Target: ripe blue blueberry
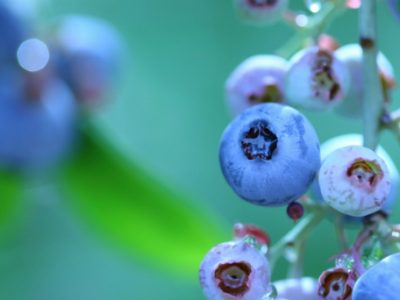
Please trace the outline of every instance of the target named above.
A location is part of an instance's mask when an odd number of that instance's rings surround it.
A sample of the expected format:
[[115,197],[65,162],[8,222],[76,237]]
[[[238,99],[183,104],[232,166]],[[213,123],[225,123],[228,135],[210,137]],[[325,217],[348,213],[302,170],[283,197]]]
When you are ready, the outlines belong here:
[[[339,60],[343,62],[347,67],[349,71],[351,84],[350,85],[349,90],[344,100],[335,108],[335,112],[345,116],[356,117],[361,117],[362,108],[361,110],[362,102],[362,94],[365,89],[363,82],[362,57],[362,50],[359,44],[349,44],[337,49],[335,53]],[[385,100],[389,101],[389,94],[395,83],[395,79],[393,67],[385,55],[379,52],[377,58],[378,69],[380,75],[385,98]]]
[[271,55],[257,55],[249,58],[244,61],[234,70],[226,81],[225,88],[226,99],[230,107],[234,114],[238,114],[248,107],[261,103],[268,102],[283,102],[285,98],[284,89],[284,81],[287,69],[287,61],[279,56]]
[[317,47],[312,47],[302,50],[293,56],[289,63],[290,65],[286,79],[286,91],[287,99],[290,104],[317,110],[328,109],[333,107],[343,100],[347,92],[349,85],[349,76],[347,68],[341,61],[337,59],[334,53]]
[[245,20],[258,24],[267,24],[272,23],[276,21],[280,18],[283,11],[287,8],[288,4],[288,0],[234,0],[234,4],[237,11],[240,16]]
[[238,241],[226,242],[218,245],[209,251],[201,263],[199,274],[199,279],[205,295],[209,300],[223,300],[227,299],[246,300],[262,299],[263,296],[269,292],[270,284],[270,270],[268,261],[264,253],[243,239]]
[[22,22],[4,3],[0,2],[0,62],[0,67],[4,70],[5,66],[11,65],[16,66],[16,55],[17,49],[20,44],[25,38],[25,29]]
[[89,108],[99,104],[104,98],[107,93],[120,66],[120,60],[123,50],[121,37],[115,28],[110,24],[103,20],[88,16],[72,15],[61,19],[57,28],[55,40],[55,51],[58,52],[57,63],[59,67],[59,71],[64,80],[68,83],[77,98],[85,106]]
[[382,209],[391,189],[391,184],[389,171],[384,161],[373,151],[367,148],[360,146],[348,146],[339,149],[330,154],[323,162],[318,177],[320,189],[325,202],[332,207],[340,212],[351,216],[362,217]]
[[387,257],[366,271],[356,282],[353,291],[352,300],[386,300],[399,299],[400,291],[400,252]]
[[219,155],[221,168],[227,182],[240,197],[255,204],[269,206],[285,205],[297,199],[304,194],[313,180],[320,165],[319,143],[317,135],[314,129],[307,119],[299,112],[291,107],[273,103],[267,103],[251,107],[235,118],[225,130],[221,138]]
[[39,99],[31,98],[26,94],[26,79],[19,75],[8,72],[0,77],[0,126],[0,167],[24,171],[43,170],[58,162],[68,151],[71,146],[74,133],[75,111],[75,100],[67,87],[61,82],[55,79],[47,83],[41,93]]

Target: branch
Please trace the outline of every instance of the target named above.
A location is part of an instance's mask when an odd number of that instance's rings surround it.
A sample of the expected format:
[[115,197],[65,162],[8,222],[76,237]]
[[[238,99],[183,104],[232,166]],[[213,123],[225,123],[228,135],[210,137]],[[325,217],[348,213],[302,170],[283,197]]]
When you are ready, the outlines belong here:
[[380,122],[383,112],[384,98],[381,84],[378,72],[377,61],[376,32],[376,0],[363,0],[361,6],[359,19],[360,23],[360,45],[363,51],[363,64],[362,68],[363,74],[364,89],[362,98],[363,108],[363,125],[364,146],[375,149],[378,144],[378,135]]

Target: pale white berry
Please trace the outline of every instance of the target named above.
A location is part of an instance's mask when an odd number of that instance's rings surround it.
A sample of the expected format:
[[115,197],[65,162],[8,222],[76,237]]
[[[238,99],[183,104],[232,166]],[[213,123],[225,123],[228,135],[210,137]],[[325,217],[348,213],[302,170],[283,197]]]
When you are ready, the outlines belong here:
[[320,169],[318,177],[321,193],[326,203],[343,214],[360,217],[376,212],[382,208],[389,194],[391,187],[390,173],[384,161],[373,151],[367,148],[360,146],[347,146],[339,149],[331,153],[324,161]]

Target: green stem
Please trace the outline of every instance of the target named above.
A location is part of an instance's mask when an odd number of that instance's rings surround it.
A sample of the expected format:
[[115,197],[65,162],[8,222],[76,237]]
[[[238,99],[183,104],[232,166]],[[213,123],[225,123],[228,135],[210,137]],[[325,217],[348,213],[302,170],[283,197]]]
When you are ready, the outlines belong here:
[[293,228],[274,245],[271,249],[269,253],[269,257],[271,270],[284,252],[288,247],[297,247],[298,243],[304,240],[308,235],[315,227],[324,217],[326,215],[327,209],[323,207],[319,207],[321,208],[316,208],[312,211],[306,216]]
[[380,121],[383,113],[384,101],[382,88],[378,72],[377,61],[376,32],[376,0],[363,0],[361,5],[359,18],[360,38],[360,42],[363,52],[363,64],[362,69],[364,78],[363,79],[365,89],[362,96],[363,110],[363,126],[364,146],[375,149],[378,144],[378,137]]
[[342,12],[345,8],[344,4],[344,0],[338,0],[326,3],[318,13],[312,16],[308,17],[308,24],[302,27],[294,25],[298,32],[291,39],[277,51],[277,54],[282,57],[288,58],[305,45],[307,40],[311,38],[315,40],[326,28],[338,14]]

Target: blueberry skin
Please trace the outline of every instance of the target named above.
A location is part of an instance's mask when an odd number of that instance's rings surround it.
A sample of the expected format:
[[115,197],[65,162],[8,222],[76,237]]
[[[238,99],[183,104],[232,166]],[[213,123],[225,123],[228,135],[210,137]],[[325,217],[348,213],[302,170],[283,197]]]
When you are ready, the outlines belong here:
[[120,68],[123,51],[123,44],[122,39],[119,33],[112,25],[106,21],[98,18],[82,15],[67,15],[60,19],[56,27],[56,31],[54,45],[54,62],[58,69],[59,74],[69,85],[79,100],[89,107],[98,104],[103,98],[112,84]]
[[12,12],[5,4],[0,2],[0,61],[0,65],[3,69],[5,64],[12,64],[16,65],[16,54],[18,47],[23,41],[26,33],[22,21],[14,14]]
[[399,299],[400,291],[400,252],[387,257],[366,271],[357,281],[353,289],[352,298],[354,300],[390,300]]
[[55,79],[47,84],[41,94],[41,99],[30,99],[24,94],[23,77],[18,74],[8,73],[0,77],[0,167],[25,172],[36,172],[45,170],[52,166],[68,153],[72,146],[75,132],[76,105],[75,100],[65,84]]
[[[319,140],[313,127],[301,113],[291,107],[273,103],[267,103],[251,107],[235,118],[228,126],[223,133],[220,144],[219,158],[222,171],[228,183],[239,196],[252,203],[265,206],[280,206],[285,205],[297,199],[304,194],[316,175],[320,165]],[[269,159],[256,158],[251,160],[246,156],[242,146],[243,139],[253,125],[263,121],[270,131],[275,134],[277,140],[276,147]]]

